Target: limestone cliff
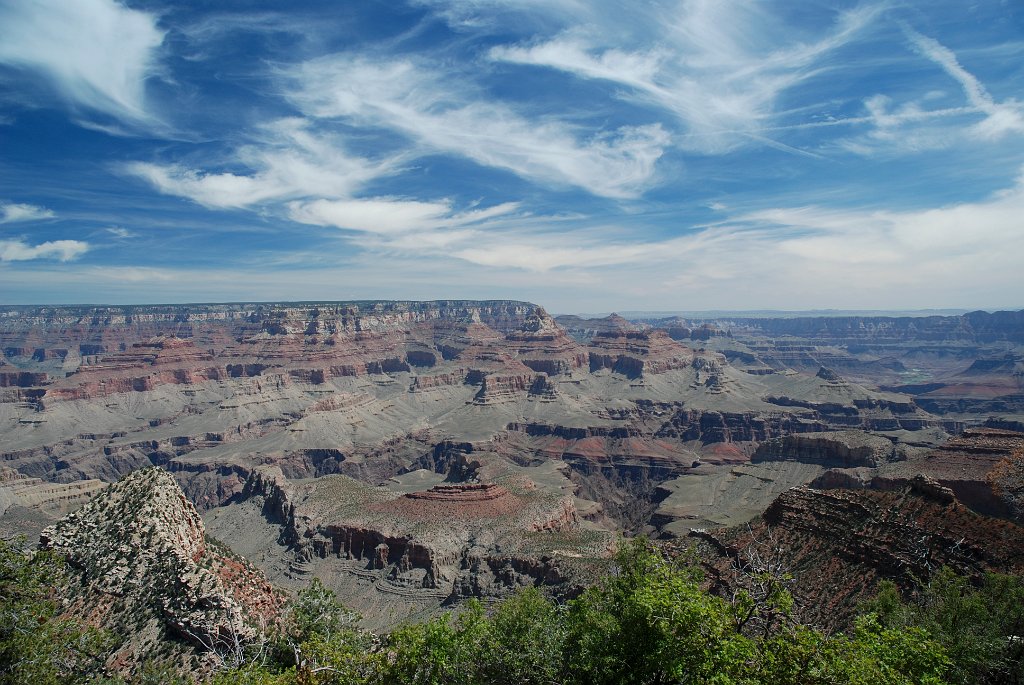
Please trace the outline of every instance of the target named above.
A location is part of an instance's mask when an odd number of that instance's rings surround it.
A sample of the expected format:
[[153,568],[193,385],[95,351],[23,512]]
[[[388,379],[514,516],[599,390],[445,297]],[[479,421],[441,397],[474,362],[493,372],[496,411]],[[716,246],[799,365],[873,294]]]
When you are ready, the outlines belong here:
[[753,461],[766,461],[789,460],[820,464],[833,467],[855,467],[864,466],[875,467],[887,461],[894,461],[901,458],[893,442],[885,438],[857,431],[836,431],[799,435],[793,434],[769,440],[761,444],[751,457]]

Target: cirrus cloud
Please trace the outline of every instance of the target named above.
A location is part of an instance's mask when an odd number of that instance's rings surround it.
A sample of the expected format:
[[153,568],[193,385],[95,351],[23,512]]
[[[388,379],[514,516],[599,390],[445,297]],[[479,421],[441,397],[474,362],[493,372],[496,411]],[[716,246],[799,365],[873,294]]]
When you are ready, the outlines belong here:
[[22,0],[0,4],[0,63],[41,74],[68,101],[134,124],[154,122],[156,118],[145,107],[145,81],[154,73],[157,50],[163,42],[164,32],[158,28],[155,15],[126,7],[112,0]]
[[658,123],[621,127],[588,135],[552,117],[528,118],[508,105],[494,101],[466,86],[456,73],[444,79],[436,67],[406,59],[382,60],[347,54],[337,54],[311,60],[284,72],[290,86],[287,97],[309,117],[322,120],[345,120],[361,126],[386,128],[397,132],[422,149],[422,153],[439,152],[462,156],[482,165],[506,170],[531,181],[578,187],[598,196],[623,199],[637,197],[655,182],[655,165],[670,141],[670,134]]

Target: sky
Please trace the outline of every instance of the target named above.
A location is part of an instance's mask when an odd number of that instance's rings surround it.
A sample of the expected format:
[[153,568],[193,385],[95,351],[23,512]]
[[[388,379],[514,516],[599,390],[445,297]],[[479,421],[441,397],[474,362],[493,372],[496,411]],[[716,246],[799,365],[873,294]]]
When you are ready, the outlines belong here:
[[380,299],[516,299],[537,302],[556,312],[957,308],[994,310],[1024,308],[1024,3],[1019,0],[793,1],[691,0],[402,0],[318,1],[0,0],[0,304],[133,303]]

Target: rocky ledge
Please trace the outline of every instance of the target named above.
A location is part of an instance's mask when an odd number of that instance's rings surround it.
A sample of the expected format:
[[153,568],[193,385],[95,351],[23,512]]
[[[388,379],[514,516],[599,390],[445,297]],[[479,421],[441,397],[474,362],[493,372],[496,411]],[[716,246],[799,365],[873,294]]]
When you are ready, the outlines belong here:
[[[901,490],[911,485],[918,476],[924,476],[952,491],[960,502],[982,514],[1015,520],[1018,524],[1024,523],[1024,432],[998,428],[968,428],[938,447],[919,455],[911,455],[905,460],[890,461],[886,463],[871,463],[872,458],[859,463],[828,464],[844,468],[834,468],[818,477],[811,485],[823,488],[863,488],[888,491]],[[813,441],[824,434],[812,436],[789,436],[783,440],[792,445],[798,440]],[[769,454],[782,451],[778,446],[766,443],[757,451]],[[846,468],[844,467],[877,466],[879,468]],[[872,436],[862,436],[865,441]]]
[[876,467],[885,462],[898,460],[901,456],[891,440],[859,431],[833,431],[801,435],[794,434],[768,440],[760,445],[753,455],[752,461],[780,461],[784,460],[820,464],[832,467],[856,467],[861,466]]

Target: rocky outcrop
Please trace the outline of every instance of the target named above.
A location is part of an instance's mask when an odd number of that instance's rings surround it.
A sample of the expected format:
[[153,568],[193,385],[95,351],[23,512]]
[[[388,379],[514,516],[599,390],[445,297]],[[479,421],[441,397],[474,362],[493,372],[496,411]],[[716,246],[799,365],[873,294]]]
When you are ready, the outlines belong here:
[[24,371],[13,371],[4,369],[0,369],[0,388],[28,388],[43,385],[48,382],[48,373],[36,373]]
[[[58,357],[46,344],[78,344],[81,362],[64,378],[5,370],[0,376],[0,387],[40,389],[48,401],[98,398],[125,392],[146,392],[164,384],[184,384],[276,374],[317,385],[335,377],[398,373],[435,366],[441,358],[457,357],[466,344],[446,345],[445,330],[486,331],[499,343],[506,333],[513,337],[505,346],[520,350],[536,371],[562,373],[585,364],[585,353],[541,309],[528,303],[442,301],[419,303],[401,302],[337,303],[302,306],[276,305],[200,305],[133,308],[16,308],[0,317],[0,340],[11,354],[31,351],[40,360]],[[22,392],[10,392],[0,398],[11,402],[33,399]],[[44,347],[26,347],[29,342]]]
[[615,313],[606,317],[587,319],[571,315],[562,315],[555,317],[555,321],[566,330],[568,334],[576,340],[585,344],[592,340],[596,335],[605,334],[617,335],[622,332],[643,330],[650,327],[636,324]]
[[209,660],[218,649],[227,649],[237,637],[242,643],[258,638],[259,626],[278,621],[283,599],[250,564],[207,539],[201,517],[167,472],[154,468],[136,472],[98,494],[88,504],[44,531],[40,538],[41,547],[54,550],[67,560],[72,581],[67,591],[72,612],[113,631],[123,640],[109,663],[140,665],[155,654],[167,655],[171,663],[182,654],[193,652]]
[[814,487],[896,491],[919,485],[922,478],[951,493],[963,504],[982,514],[1009,519],[1024,524],[1024,432],[992,428],[969,428],[932,450],[908,449],[902,446],[895,448],[896,460],[885,463],[828,463],[835,468],[821,474],[810,484]]
[[929,476],[956,493],[958,499],[977,511],[990,515],[1008,517],[1024,523],[1024,445],[1024,433],[990,428],[971,428],[956,436],[928,454],[915,465],[919,473]]
[[[480,388],[473,401],[478,404],[491,404],[514,400],[528,394],[543,394],[547,384],[545,375],[531,373],[523,374],[502,374],[493,373],[482,375],[480,382]],[[535,387],[539,390],[534,393]]]
[[897,451],[893,442],[885,438],[868,434],[858,431],[841,431],[839,432],[825,432],[802,435],[790,435],[769,440],[761,444],[753,454],[752,461],[783,461],[788,460],[844,468],[865,466],[876,467],[888,461],[898,460],[901,456]]
[[951,491],[923,477],[899,491],[791,489],[776,499],[763,516],[746,526],[717,531],[701,530],[690,535],[711,542],[704,550],[714,585],[726,592],[735,579],[731,570],[735,562],[746,563],[748,547],[773,564],[793,574],[798,616],[804,620],[835,628],[842,627],[851,616],[857,602],[872,595],[880,579],[891,579],[907,592],[945,565],[962,574],[977,576],[989,571],[1021,573],[1024,569],[1024,530],[1013,523],[980,515],[955,500]]
[[67,483],[52,483],[38,478],[26,476],[6,466],[0,466],[0,535],[6,537],[14,534],[25,535],[30,538],[35,537],[44,528],[68,513],[80,507],[100,490],[106,487],[106,483],[95,479],[84,480]]
[[585,349],[562,329],[542,308],[538,307],[528,316],[519,330],[506,335],[506,341],[512,348],[516,357],[526,366],[536,372],[552,375],[567,374],[588,364],[588,355]]
[[671,370],[685,368],[693,362],[694,352],[674,341],[663,331],[610,330],[599,332],[590,340],[589,364],[591,372],[606,369],[631,378],[639,378],[646,374],[660,374]]
[[770,413],[710,411],[697,409],[677,408],[668,420],[659,427],[655,435],[661,438],[675,438],[686,441],[697,440],[707,444],[721,442],[762,441],[785,434],[822,431],[828,429],[828,423],[820,417],[813,415],[777,412]]

